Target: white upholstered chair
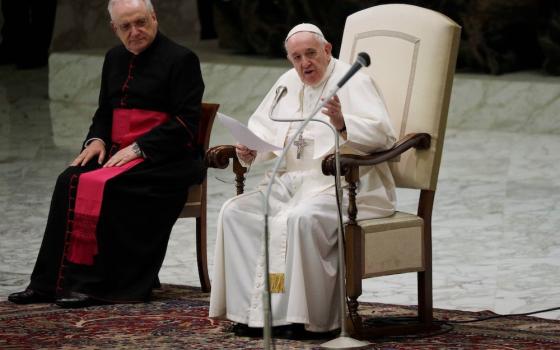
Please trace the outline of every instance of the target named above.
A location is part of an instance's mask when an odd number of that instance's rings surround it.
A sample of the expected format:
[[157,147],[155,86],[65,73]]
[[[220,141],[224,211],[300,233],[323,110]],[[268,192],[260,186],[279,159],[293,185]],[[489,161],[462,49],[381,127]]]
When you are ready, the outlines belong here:
[[[384,98],[399,141],[392,150],[366,156],[341,156],[341,163],[346,179],[350,184],[350,222],[345,226],[347,289],[349,314],[348,324],[356,336],[388,335],[433,329],[431,217],[439,170],[460,34],[460,26],[447,17],[437,12],[416,6],[400,4],[390,4],[371,7],[349,16],[346,21],[339,59],[352,63],[359,52],[367,52],[371,58],[371,64],[366,71],[375,81]],[[358,298],[362,292],[361,279],[415,271],[418,279],[418,318],[414,322],[386,327],[378,326],[364,327],[358,312]],[[359,166],[376,164],[388,160],[398,188],[419,189],[418,209],[416,213],[399,212],[387,218],[356,222],[357,209],[354,200]],[[330,175],[334,174],[333,156],[323,161],[323,172]]]
[[[357,336],[388,335],[433,329],[432,301],[431,216],[437,181],[460,34],[460,27],[453,21],[439,13],[419,7],[400,4],[391,4],[372,7],[349,16],[346,22],[340,56],[341,60],[352,63],[359,52],[368,52],[372,62],[367,71],[375,80],[387,104],[391,119],[399,140],[391,150],[365,156],[341,155],[342,171],[349,185],[349,223],[345,225],[346,281],[349,309],[348,328]],[[361,279],[405,272],[416,272],[418,276],[418,319],[412,323],[387,327],[364,327],[358,312],[358,298],[362,292]],[[355,203],[359,166],[375,164],[389,160],[398,187],[419,189],[418,212],[414,213],[399,212],[388,218],[356,222],[357,207]],[[237,160],[234,147],[230,145],[212,147],[207,153],[206,160],[208,167],[226,168],[232,158],[238,194],[243,192],[244,175],[246,171]],[[322,165],[325,175],[335,174],[334,160],[332,155],[325,158]]]

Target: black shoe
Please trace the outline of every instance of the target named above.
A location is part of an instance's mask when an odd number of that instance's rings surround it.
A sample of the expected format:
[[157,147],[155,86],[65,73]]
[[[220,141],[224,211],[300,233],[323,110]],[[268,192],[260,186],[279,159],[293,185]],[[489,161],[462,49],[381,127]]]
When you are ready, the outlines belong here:
[[273,327],[273,333],[272,333],[275,338],[295,340],[300,340],[305,331],[303,324],[290,324],[288,325]]
[[8,300],[13,303],[18,304],[23,304],[44,303],[50,303],[55,301],[54,295],[50,295],[45,293],[38,292],[28,288],[21,292],[12,293],[8,296]]
[[284,326],[273,327],[273,336],[276,338],[294,340],[303,340],[324,339],[333,337],[333,332],[312,332],[305,330],[304,324],[295,323]]
[[236,323],[232,328],[233,333],[237,336],[244,337],[262,337],[263,335],[262,328],[257,328],[249,327],[248,325],[240,323]]
[[108,304],[108,303],[91,297],[85,294],[74,292],[72,292],[69,296],[57,299],[55,303],[58,306],[62,308],[80,308]]

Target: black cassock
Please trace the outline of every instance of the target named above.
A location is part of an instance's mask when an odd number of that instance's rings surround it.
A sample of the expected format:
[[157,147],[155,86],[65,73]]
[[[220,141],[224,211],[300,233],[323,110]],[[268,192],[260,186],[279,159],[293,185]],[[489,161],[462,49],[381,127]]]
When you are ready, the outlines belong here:
[[109,180],[106,185],[97,228],[98,253],[94,258],[94,264],[90,266],[71,263],[66,259],[69,237],[68,231],[73,219],[73,209],[77,174],[98,168],[97,159],[93,160],[83,167],[69,167],[58,178],[53,195],[46,229],[29,287],[34,290],[62,295],[74,290],[103,300],[128,302],[148,300],[153,287],[159,285],[158,274],[164,259],[171,230],[186,200],[189,186],[201,182],[205,175],[200,148],[196,144],[201,101],[204,89],[198,58],[193,52],[173,42],[159,32],[153,43],[139,55],[131,54],[122,44],[110,50],[106,55],[103,67],[99,103],[86,139],[99,138],[106,142],[107,151],[113,154],[119,147],[111,143],[113,110],[117,108],[150,110],[167,113],[170,119],[135,140],[145,155],[145,160],[128,171]]

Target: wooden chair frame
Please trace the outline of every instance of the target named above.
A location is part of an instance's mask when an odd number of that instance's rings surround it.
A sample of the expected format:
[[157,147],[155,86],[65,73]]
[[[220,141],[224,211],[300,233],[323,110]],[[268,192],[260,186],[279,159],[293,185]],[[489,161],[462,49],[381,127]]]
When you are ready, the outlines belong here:
[[[348,220],[345,229],[346,294],[349,314],[347,321],[348,327],[354,335],[364,338],[368,337],[387,336],[435,330],[439,327],[433,323],[432,268],[432,249],[431,220],[435,191],[429,190],[421,190],[417,211],[417,215],[423,219],[423,248],[424,270],[417,271],[418,309],[418,321],[399,325],[387,325],[364,328],[361,317],[358,313],[358,298],[362,293],[362,280],[364,276],[365,239],[363,229],[356,220],[358,209],[356,203],[356,191],[359,178],[359,167],[375,165],[398,157],[403,153],[412,149],[421,150],[426,150],[430,148],[431,138],[427,133],[408,134],[396,143],[390,150],[379,152],[364,156],[352,155],[340,155],[341,172],[348,184],[349,197]],[[336,172],[334,155],[330,154],[323,160],[322,169],[324,174],[335,176]]]
[[[178,218],[196,218],[196,241],[197,261],[198,271],[202,292],[210,292],[211,286],[208,272],[207,261],[207,180],[206,179],[200,184],[189,187],[189,193],[187,201]],[[201,110],[201,117],[199,127],[198,144],[202,146],[205,153],[208,150],[213,123],[220,104],[202,103]]]

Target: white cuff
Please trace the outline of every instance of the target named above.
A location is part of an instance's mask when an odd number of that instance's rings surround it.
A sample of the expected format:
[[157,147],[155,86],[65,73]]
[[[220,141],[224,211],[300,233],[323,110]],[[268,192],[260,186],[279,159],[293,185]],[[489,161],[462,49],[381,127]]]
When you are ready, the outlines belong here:
[[243,167],[247,168],[247,170],[248,172],[251,166],[252,162],[253,161],[246,163],[248,162],[245,162],[241,159],[237,153],[237,150],[236,152],[237,158],[239,162]]

